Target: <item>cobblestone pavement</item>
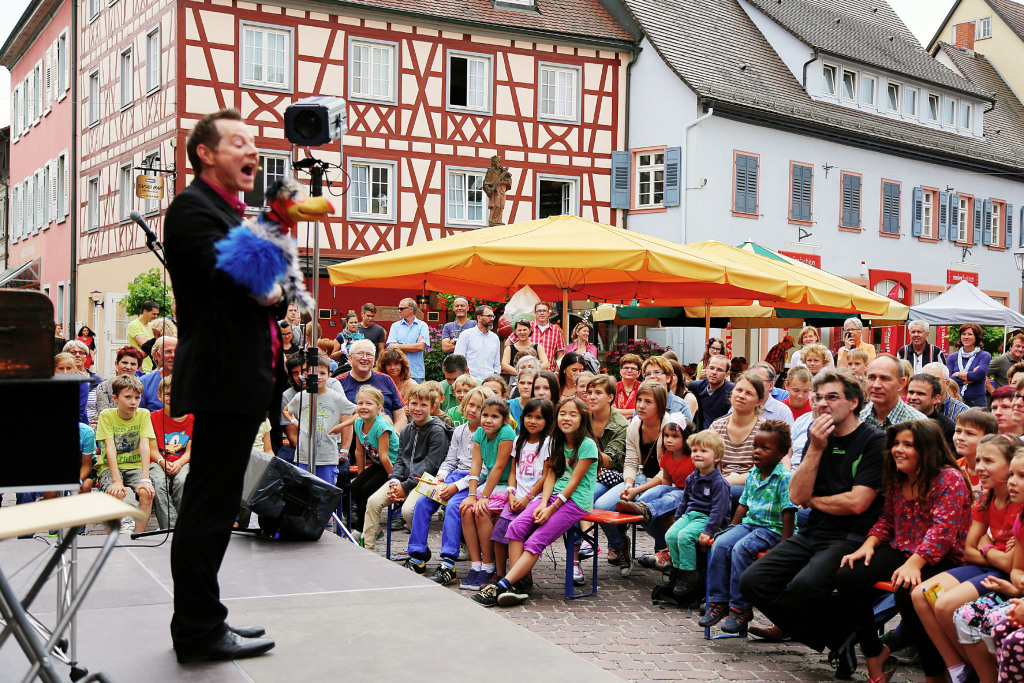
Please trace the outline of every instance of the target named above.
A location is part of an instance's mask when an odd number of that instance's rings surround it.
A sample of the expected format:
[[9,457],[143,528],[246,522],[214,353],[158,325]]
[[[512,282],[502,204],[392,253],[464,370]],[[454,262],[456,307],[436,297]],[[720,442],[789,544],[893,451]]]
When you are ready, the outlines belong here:
[[[631,576],[623,580],[601,554],[598,563],[598,595],[572,600],[564,598],[564,551],[561,543],[549,549],[534,569],[535,586],[527,603],[513,608],[492,608],[500,615],[550,641],[630,681],[663,680],[726,681],[833,681],[834,673],[825,656],[796,643],[769,643],[754,637],[743,639],[704,640],[703,629],[697,625],[698,613],[652,605],[650,594],[661,574],[635,565]],[[921,668],[901,666],[893,681],[924,681]],[[408,532],[393,533],[393,557],[404,555]],[[439,525],[434,522],[429,545],[436,554],[440,546]],[[639,552],[649,552],[654,546],[642,531],[638,535]],[[862,657],[854,681],[864,681],[866,672]],[[468,570],[468,562],[459,562],[456,569],[461,579]],[[385,555],[385,538],[377,541],[377,553]],[[457,581],[449,587],[469,598],[471,592],[459,591]],[[590,560],[583,562],[585,573],[589,581]],[[759,614],[754,623],[769,625]],[[436,556],[428,564],[428,573],[434,569]]]

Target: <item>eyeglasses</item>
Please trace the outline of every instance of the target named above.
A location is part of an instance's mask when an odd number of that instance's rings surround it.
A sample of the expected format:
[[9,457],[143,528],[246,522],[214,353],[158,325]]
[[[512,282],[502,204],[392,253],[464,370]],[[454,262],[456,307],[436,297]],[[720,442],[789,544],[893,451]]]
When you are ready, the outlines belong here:
[[660,370],[650,371],[644,373],[644,378],[652,378],[662,376],[666,376],[666,373]]
[[354,357],[367,357],[371,358],[375,355],[371,352],[353,352],[348,355]]
[[68,353],[75,355],[87,355],[87,352],[79,349],[73,349],[75,350],[70,350]]
[[812,400],[815,402],[819,402],[823,400],[828,403],[832,403],[840,400],[844,397],[841,394],[835,392],[824,395],[820,395],[812,396]]
[[399,311],[411,309],[413,307],[407,306],[399,306],[398,309]]
[[487,318],[491,318],[493,319],[495,317],[494,314],[482,314],[478,317]]

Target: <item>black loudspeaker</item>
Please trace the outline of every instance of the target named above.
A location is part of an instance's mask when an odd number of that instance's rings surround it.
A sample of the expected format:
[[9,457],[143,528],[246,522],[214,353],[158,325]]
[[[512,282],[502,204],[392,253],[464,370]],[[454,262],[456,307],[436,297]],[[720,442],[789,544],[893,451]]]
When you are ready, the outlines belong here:
[[249,508],[259,516],[260,527],[264,534],[286,540],[314,541],[319,539],[342,498],[342,490],[297,467],[282,459],[254,449],[246,472],[243,493],[242,506]]

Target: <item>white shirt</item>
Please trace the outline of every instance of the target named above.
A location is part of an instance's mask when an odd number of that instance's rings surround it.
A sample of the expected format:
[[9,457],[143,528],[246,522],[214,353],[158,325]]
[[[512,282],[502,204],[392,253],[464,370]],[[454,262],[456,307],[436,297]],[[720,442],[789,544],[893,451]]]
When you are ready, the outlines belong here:
[[489,331],[484,334],[478,326],[464,330],[459,334],[454,353],[465,356],[467,360],[469,374],[481,382],[491,375],[501,373],[501,354],[500,341],[497,334]]

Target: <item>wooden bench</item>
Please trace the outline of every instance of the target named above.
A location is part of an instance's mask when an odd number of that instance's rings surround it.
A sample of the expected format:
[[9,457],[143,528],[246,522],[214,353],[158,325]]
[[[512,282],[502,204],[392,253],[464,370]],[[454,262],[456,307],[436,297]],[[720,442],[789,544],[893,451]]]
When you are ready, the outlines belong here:
[[[581,598],[596,594],[598,587],[597,571],[598,567],[598,530],[600,524],[621,525],[633,525],[631,551],[634,552],[636,544],[636,525],[645,521],[641,515],[594,509],[581,520],[595,523],[586,533],[574,525],[565,535],[567,552],[566,558],[565,595],[567,599]],[[592,586],[590,592],[576,593],[573,579],[574,553],[577,542],[585,539],[592,544],[594,549],[592,560]]]

